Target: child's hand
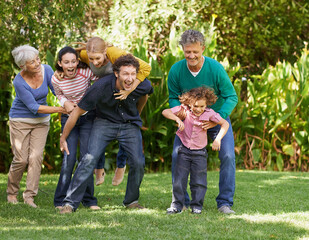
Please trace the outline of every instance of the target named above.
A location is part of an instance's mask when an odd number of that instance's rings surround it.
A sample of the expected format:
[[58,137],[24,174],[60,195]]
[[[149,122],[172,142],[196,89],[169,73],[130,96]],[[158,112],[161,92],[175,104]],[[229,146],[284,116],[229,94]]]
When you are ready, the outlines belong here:
[[186,117],[186,113],[184,109],[182,109],[174,115],[176,115],[176,116],[182,120],[184,120]]
[[212,145],[212,150],[216,151],[220,151],[221,144],[221,140],[219,140],[215,139]]
[[120,90],[119,93],[116,93],[113,95],[118,97],[115,97],[115,99],[124,100],[128,97],[127,96],[133,91],[125,90]]
[[184,123],[178,118],[176,121],[178,125],[179,130],[182,131],[184,130]]
[[54,76],[58,79],[62,80],[64,77],[64,73],[57,70],[54,72]]

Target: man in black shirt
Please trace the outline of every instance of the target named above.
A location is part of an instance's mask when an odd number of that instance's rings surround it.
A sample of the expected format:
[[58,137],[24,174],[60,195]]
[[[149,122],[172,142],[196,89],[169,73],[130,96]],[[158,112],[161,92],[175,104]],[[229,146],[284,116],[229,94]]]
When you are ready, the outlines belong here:
[[91,86],[76,108],[71,114],[65,125],[60,141],[61,150],[65,151],[69,154],[67,146],[66,139],[79,117],[86,112],[91,110],[96,109],[97,118],[94,121],[88,145],[88,152],[81,161],[76,170],[63,203],[65,205],[59,213],[70,213],[76,210],[80,203],[84,194],[87,184],[88,177],[92,177],[93,171],[102,153],[104,153],[106,147],[112,140],[117,139],[127,154],[130,168],[128,176],[127,187],[123,205],[129,208],[143,208],[138,204],[139,192],[139,188],[143,178],[145,161],[142,146],[142,136],[140,130],[142,123],[137,107],[137,103],[140,97],[153,93],[153,90],[150,81],[146,79],[138,85],[136,89],[128,95],[126,99],[121,101],[116,99],[118,91],[125,90],[130,91],[135,80],[139,67],[139,63],[132,55],[128,54],[120,57],[115,62],[113,66],[114,74],[109,75],[100,79]]

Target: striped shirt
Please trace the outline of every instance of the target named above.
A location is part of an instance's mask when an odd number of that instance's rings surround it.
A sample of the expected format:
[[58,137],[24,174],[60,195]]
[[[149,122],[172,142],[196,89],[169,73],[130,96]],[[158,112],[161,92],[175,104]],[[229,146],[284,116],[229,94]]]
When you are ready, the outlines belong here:
[[70,101],[76,104],[78,104],[84,95],[86,91],[91,85],[91,81],[96,81],[98,78],[93,73],[90,68],[82,69],[84,68],[78,68],[76,74],[73,78],[69,78],[65,77],[63,79],[59,79],[55,77],[55,75],[52,76],[52,84],[54,88],[56,95],[60,102],[61,106],[64,106],[65,101]]

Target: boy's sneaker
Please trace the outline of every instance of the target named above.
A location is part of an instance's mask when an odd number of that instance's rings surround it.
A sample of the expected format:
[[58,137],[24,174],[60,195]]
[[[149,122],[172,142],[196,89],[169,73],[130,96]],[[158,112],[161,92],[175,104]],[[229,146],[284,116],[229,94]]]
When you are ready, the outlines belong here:
[[226,205],[223,205],[225,206],[220,206],[222,207],[218,208],[218,211],[224,214],[235,214],[235,211],[232,210],[230,206]]
[[182,213],[182,211],[176,208],[172,207],[171,207],[169,208],[168,208],[166,213],[169,214],[175,214]]
[[202,210],[195,208],[192,209],[192,214],[201,214]]

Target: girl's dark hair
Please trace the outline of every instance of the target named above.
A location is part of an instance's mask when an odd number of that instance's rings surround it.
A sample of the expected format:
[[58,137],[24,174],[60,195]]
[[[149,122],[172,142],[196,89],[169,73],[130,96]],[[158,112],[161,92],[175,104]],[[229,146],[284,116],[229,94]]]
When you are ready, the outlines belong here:
[[[65,46],[67,47],[62,48],[58,53],[57,61],[55,65],[56,70],[63,72],[63,71],[62,67],[58,64],[58,61],[61,62],[63,55],[68,54],[66,53],[71,53],[75,55],[77,60],[79,57],[75,49],[71,48],[73,47]],[[78,63],[77,68],[88,68],[88,65],[86,63],[79,61],[79,65]]]
[[205,99],[206,101],[207,106],[213,105],[216,102],[217,98],[217,97],[214,92],[213,89],[203,86],[202,87],[194,88],[184,93],[180,96],[179,97],[180,102],[185,105],[189,105],[198,100]]

